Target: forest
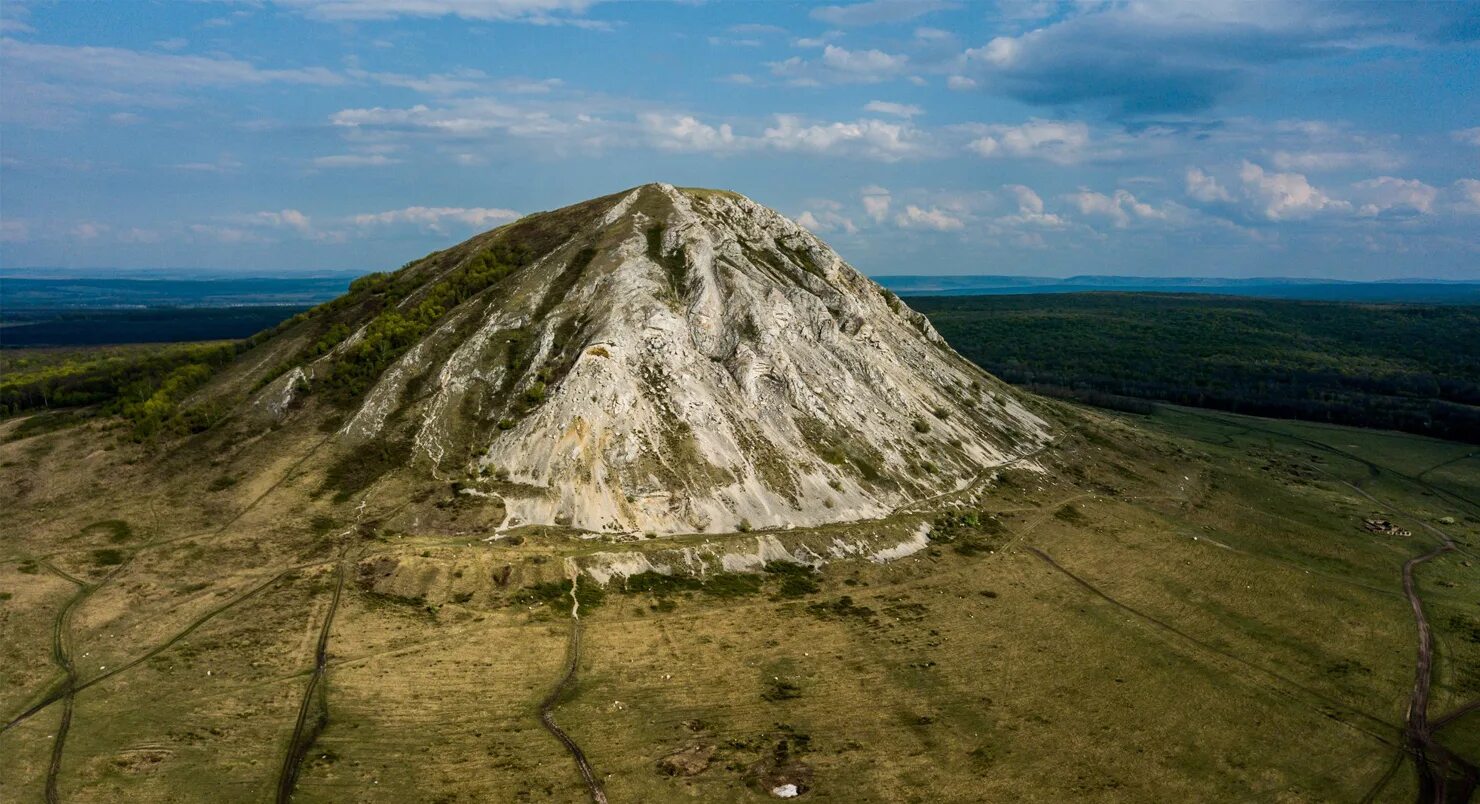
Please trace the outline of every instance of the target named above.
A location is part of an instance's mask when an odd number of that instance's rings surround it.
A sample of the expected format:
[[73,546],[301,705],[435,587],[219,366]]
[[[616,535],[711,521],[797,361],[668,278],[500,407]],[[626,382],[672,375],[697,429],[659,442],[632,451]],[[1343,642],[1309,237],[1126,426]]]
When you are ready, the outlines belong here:
[[1154,400],[1248,414],[1397,430],[1480,444],[1480,306],[1334,303],[1178,294],[1086,293],[1049,295],[910,297],[908,304],[927,315],[943,337],[962,354],[1003,379],[1041,393],[1136,412]]

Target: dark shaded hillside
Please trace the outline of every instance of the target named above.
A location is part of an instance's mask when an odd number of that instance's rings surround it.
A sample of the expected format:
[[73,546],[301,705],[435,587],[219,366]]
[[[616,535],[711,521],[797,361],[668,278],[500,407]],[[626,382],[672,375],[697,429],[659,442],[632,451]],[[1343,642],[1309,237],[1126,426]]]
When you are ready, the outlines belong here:
[[925,313],[956,349],[1002,379],[1046,393],[1104,404],[1135,407],[1135,400],[1159,400],[1244,413],[1399,430],[1480,443],[1480,307],[1328,303],[1191,295],[1095,293],[1081,294],[909,298],[910,305]]

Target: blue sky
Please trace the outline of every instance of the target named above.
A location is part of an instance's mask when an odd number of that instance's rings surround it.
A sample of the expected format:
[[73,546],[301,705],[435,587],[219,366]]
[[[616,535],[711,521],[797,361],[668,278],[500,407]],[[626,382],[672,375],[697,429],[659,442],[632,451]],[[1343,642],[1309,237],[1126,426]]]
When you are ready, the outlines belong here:
[[5,2],[0,9],[0,266],[206,268],[248,273],[387,269],[513,218],[651,181],[734,189],[799,220],[868,274],[1103,274],[1480,278],[1480,3],[970,2],[887,0],[840,5],[773,2],[599,2],[595,0],[282,0],[278,2]]

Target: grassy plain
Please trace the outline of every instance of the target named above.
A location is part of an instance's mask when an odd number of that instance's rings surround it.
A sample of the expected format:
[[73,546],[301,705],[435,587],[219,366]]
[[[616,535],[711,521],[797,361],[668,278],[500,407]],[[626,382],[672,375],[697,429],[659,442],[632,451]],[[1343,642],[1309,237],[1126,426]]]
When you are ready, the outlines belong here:
[[[1412,436],[1177,409],[1130,417],[1042,401],[1065,435],[1030,468],[1007,469],[987,487],[858,531],[940,522],[928,547],[897,561],[838,560],[813,573],[763,572],[755,582],[716,575],[700,586],[645,577],[600,588],[581,575],[581,649],[573,686],[557,700],[553,717],[584,750],[612,801],[764,801],[775,784],[799,783],[808,799],[835,801],[1312,801],[1413,801],[1417,779],[1401,745],[1415,656],[1415,624],[1398,582],[1401,563],[1435,545],[1440,527],[1462,546],[1420,568],[1420,590],[1438,641],[1431,720],[1480,698],[1480,463],[1472,446]],[[301,750],[293,801],[576,801],[586,793],[568,753],[540,726],[537,709],[562,672],[570,633],[567,567],[600,551],[658,552],[703,542],[744,549],[769,535],[808,540],[808,532],[760,533],[603,543],[540,528],[488,543],[482,533],[418,527],[407,501],[447,491],[391,475],[342,504],[322,492],[330,447],[322,433],[285,428],[229,451],[186,444],[156,456],[95,423],[0,444],[0,598],[1,787],[10,800],[44,800],[49,779],[59,801],[259,801],[274,797],[295,744]],[[1473,762],[1480,754],[1480,712],[1447,721],[1437,737]],[[322,723],[304,702],[321,633],[327,633]],[[1363,519],[1388,518],[1412,536],[1371,534]],[[345,591],[328,619],[341,572]]]

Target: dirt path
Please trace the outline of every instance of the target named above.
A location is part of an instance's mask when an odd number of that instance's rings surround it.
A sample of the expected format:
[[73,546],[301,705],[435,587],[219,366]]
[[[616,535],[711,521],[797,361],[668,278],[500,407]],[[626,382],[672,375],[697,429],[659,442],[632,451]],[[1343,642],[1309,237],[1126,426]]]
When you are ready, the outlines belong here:
[[71,653],[70,622],[73,611],[90,594],[92,587],[75,577],[58,569],[48,562],[43,562],[43,566],[55,574],[76,585],[78,589],[58,613],[53,625],[52,640],[53,660],[63,672],[63,681],[58,691],[64,703],[62,714],[54,739],[45,782],[45,801],[49,804],[57,804],[60,800],[57,786],[66,739],[71,724],[76,686],[76,672]]
[[569,565],[572,586],[570,596],[572,601],[570,639],[568,644],[566,662],[563,673],[556,685],[541,703],[539,708],[541,725],[566,747],[576,763],[593,804],[608,804],[604,791],[583,751],[575,741],[555,723],[552,711],[574,679],[579,660],[580,636],[579,602],[577,597],[578,569]]
[[[342,593],[346,575],[346,558],[342,555],[337,568],[336,585],[320,630],[315,653],[315,665],[305,689],[298,712],[293,732],[278,780],[276,800],[279,804],[286,804],[291,801],[303,760],[312,746],[328,723],[328,702],[322,686],[327,666],[327,650],[333,623]],[[317,710],[312,723],[308,722],[311,708]]]

